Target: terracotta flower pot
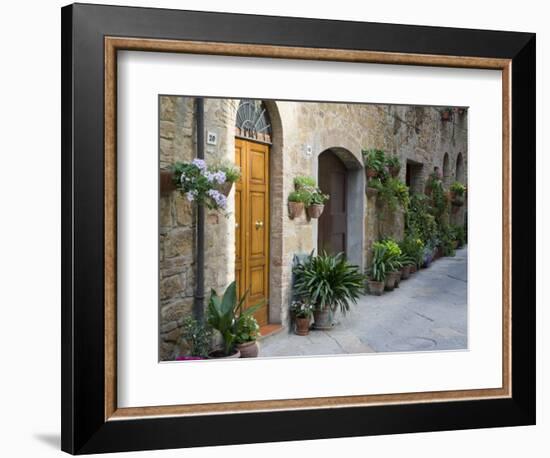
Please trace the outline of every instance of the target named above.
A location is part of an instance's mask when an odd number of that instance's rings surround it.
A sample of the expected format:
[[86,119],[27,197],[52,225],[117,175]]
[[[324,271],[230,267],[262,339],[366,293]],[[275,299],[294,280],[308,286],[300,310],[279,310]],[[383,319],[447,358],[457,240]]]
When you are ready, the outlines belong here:
[[396,287],[397,275],[401,276],[399,272],[390,272],[386,274],[385,285],[385,290],[387,291],[391,291]]
[[305,336],[309,334],[310,321],[310,317],[296,317],[295,320],[295,333],[300,336]]
[[326,307],[322,310],[314,310],[314,328],[320,330],[329,330],[333,328],[332,314],[329,307]]
[[257,341],[250,341],[241,344],[237,344],[236,348],[240,353],[240,357],[243,358],[253,358],[258,356],[259,352],[259,347]]
[[399,288],[400,287],[401,277],[401,270],[394,272],[395,278],[395,282],[394,284],[395,288]]
[[411,265],[407,265],[403,267],[401,271],[401,279],[404,280],[408,279],[410,277],[411,269]]
[[324,208],[324,205],[320,205],[314,204],[316,205],[311,205],[307,207],[307,213],[310,218],[314,218],[315,219],[320,217],[323,212]]
[[239,350],[235,349],[233,353],[230,355],[225,355],[223,351],[224,350],[216,350],[209,353],[209,358],[216,359],[227,359],[240,358],[241,355]]
[[232,182],[226,182],[217,186],[218,191],[227,197],[231,191],[233,184]]
[[411,266],[410,264],[410,274],[416,273],[417,271],[417,266],[416,264],[412,264]]
[[304,210],[304,203],[302,202],[290,202],[289,200],[288,205],[288,209],[290,218],[293,219],[298,217],[301,216]]
[[373,178],[377,177],[378,173],[375,169],[366,168],[366,174],[367,178]]
[[368,280],[368,288],[369,294],[378,296],[382,295],[384,290],[385,284],[385,282],[381,281]]

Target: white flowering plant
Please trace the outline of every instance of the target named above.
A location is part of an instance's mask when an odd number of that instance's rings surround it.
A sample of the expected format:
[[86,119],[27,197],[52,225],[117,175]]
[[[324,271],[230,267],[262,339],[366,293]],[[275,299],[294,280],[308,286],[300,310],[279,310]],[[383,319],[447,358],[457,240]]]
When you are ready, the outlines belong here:
[[191,202],[196,202],[197,204],[204,205],[210,209],[223,210],[227,209],[227,198],[223,193],[219,191],[219,187],[227,182],[228,180],[224,171],[209,168],[204,160],[198,158],[188,163],[177,163],[173,166],[174,182],[182,194]]
[[290,309],[291,313],[297,318],[310,318],[313,314],[314,308],[312,304],[303,300],[294,300],[291,304]]

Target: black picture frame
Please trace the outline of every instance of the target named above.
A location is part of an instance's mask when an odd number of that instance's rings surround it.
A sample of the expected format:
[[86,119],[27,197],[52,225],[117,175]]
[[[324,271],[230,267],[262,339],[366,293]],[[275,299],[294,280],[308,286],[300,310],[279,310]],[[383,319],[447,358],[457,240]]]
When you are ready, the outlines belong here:
[[[526,33],[340,21],[79,4],[62,8],[62,378],[62,450],[77,454],[357,436],[535,424],[535,256],[535,216],[535,34]],[[508,398],[303,410],[137,419],[106,421],[104,409],[105,388],[104,259],[104,36],[185,40],[403,53],[512,59],[512,113],[512,308],[512,396]]]

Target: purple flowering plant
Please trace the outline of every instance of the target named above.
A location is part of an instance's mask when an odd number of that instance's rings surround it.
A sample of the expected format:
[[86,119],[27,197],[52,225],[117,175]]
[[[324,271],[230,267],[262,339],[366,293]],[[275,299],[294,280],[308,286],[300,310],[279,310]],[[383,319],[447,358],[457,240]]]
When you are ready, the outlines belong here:
[[240,172],[236,166],[232,165],[222,165],[211,167],[202,159],[195,158],[193,161],[184,163],[178,162],[173,167],[174,181],[179,190],[190,202],[194,202],[200,205],[205,205],[208,209],[222,210],[226,210],[227,206],[227,198],[220,190],[220,186],[229,182],[232,183],[240,176]]

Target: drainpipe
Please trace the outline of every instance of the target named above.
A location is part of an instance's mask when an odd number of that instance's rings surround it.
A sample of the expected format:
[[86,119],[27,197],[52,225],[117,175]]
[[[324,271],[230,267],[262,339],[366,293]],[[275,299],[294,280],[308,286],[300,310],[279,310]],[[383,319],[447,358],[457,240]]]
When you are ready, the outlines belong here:
[[[204,322],[204,275],[205,271],[204,264],[205,238],[205,214],[203,205],[197,205],[197,212],[196,245],[196,277],[195,281],[196,285],[194,300],[193,314],[199,322]],[[196,150],[196,157],[203,160],[205,156],[204,149],[204,98],[196,98],[196,114],[195,112],[197,137]]]

